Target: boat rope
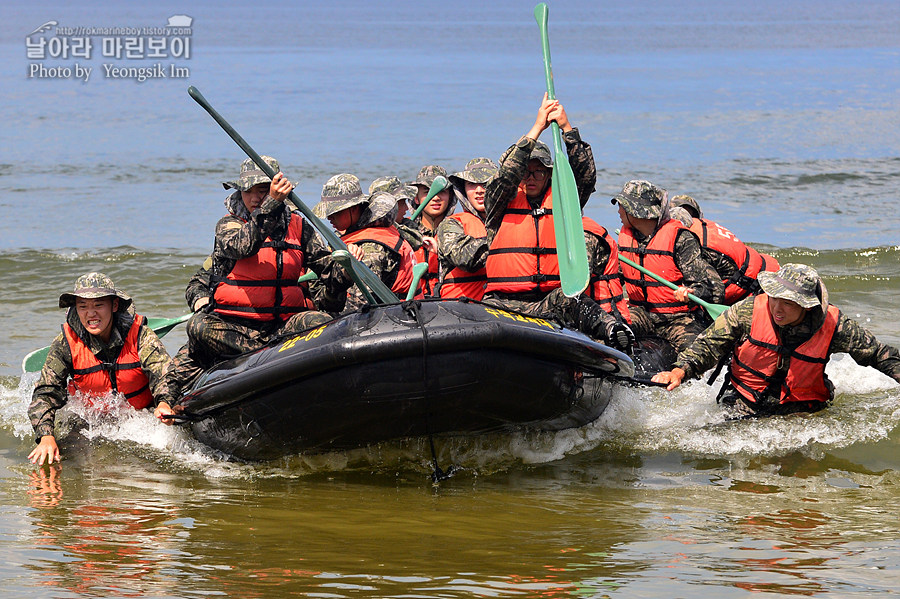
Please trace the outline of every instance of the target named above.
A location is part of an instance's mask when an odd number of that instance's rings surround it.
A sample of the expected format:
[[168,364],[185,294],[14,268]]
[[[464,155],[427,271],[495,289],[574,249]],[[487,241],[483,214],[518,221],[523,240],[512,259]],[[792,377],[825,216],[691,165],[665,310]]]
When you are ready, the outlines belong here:
[[427,369],[428,347],[428,334],[421,317],[420,311],[421,303],[416,300],[405,301],[403,307],[406,312],[415,319],[422,332],[422,362],[423,384],[425,399],[425,428],[431,452],[433,471],[431,477],[433,483],[438,483],[449,478],[455,469],[452,465],[445,471],[440,468],[438,463],[435,446],[430,424],[431,406],[431,387],[433,383],[429,378]]

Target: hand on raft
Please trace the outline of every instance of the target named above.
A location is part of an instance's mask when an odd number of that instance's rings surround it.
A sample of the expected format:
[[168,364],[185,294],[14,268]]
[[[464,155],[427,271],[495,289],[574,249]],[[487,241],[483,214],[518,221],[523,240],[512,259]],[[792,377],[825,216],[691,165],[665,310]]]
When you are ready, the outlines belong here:
[[673,390],[681,384],[685,375],[685,371],[679,368],[674,368],[670,371],[666,371],[660,372],[653,376],[651,380],[655,383],[662,383],[667,385],[666,389],[669,391]]

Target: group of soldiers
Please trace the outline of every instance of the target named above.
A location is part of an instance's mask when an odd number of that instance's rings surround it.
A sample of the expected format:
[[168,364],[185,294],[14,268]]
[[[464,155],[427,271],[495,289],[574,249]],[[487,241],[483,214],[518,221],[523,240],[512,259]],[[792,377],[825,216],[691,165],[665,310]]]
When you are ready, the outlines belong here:
[[[591,274],[587,290],[572,298],[562,293],[553,222],[552,154],[538,138],[553,122],[559,126],[568,159],[582,210],[595,189],[597,174],[591,149],[571,124],[562,104],[544,96],[531,129],[500,156],[499,166],[487,158],[475,158],[453,176],[434,164],[422,168],[413,182],[390,176],[375,179],[365,194],[355,175],[337,174],[325,183],[315,216],[328,219],[351,253],[402,299],[413,285],[412,266],[427,262],[428,271],[413,290],[414,297],[467,298],[561,323],[627,353],[643,336],[663,337],[679,352],[673,368],[653,378],[671,388],[731,359],[721,398],[741,416],[818,410],[834,396],[823,367],[832,352],[847,352],[860,364],[872,366],[900,381],[900,355],[828,303],[826,288],[813,268],[803,265],[784,265],[746,245],[725,228],[705,218],[698,203],[688,195],[669,197],[664,189],[646,180],[630,180],[612,200],[623,224],[616,241],[605,228],[585,216],[583,224]],[[123,392],[136,408],[153,407],[158,418],[169,424],[180,399],[202,372],[220,360],[263,347],[274,337],[317,327],[366,303],[367,298],[313,228],[286,202],[293,188],[274,158],[262,157],[276,175],[272,179],[251,160],[244,161],[238,177],[223,184],[233,191],[224,202],[228,213],[217,222],[213,251],[187,286],[186,298],[193,314],[187,325],[188,341],[171,360],[142,317],[128,309],[132,301],[100,273],[90,273],[76,282],[75,291],[60,297],[60,307],[70,307],[63,333],[55,339],[28,410],[39,445],[29,457],[36,463],[60,459],[53,433],[54,414],[71,392]],[[689,296],[732,306],[715,323]],[[413,221],[407,212],[423,203],[437,176],[447,177],[452,184],[432,197]],[[622,256],[669,281],[674,290],[618,257]]]

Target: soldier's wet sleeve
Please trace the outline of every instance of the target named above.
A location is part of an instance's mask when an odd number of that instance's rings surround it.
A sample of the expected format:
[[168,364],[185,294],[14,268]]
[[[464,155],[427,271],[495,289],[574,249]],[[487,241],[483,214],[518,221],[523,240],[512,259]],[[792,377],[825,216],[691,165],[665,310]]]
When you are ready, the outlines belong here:
[[336,262],[331,258],[331,251],[319,237],[315,230],[309,223],[305,223],[302,230],[301,241],[304,248],[304,256],[307,267],[319,276],[314,297],[314,301],[319,309],[331,313],[339,312],[344,309],[348,288],[354,283],[347,272]]
[[528,162],[535,145],[535,141],[523,135],[511,149],[501,164],[497,175],[487,183],[485,193],[486,227],[495,229],[499,228],[504,213],[510,201],[515,198],[518,191],[518,187],[524,177]]
[[707,262],[702,253],[700,244],[695,235],[687,230],[681,230],[678,234],[674,248],[676,265],[682,273],[684,281],[684,286],[691,288],[691,293],[703,300],[714,303],[721,303],[724,297],[724,286],[715,269]]
[[753,297],[742,300],[724,312],[685,349],[679,353],[673,366],[685,371],[685,378],[697,378],[704,372],[715,366],[721,358],[730,354],[739,340],[749,334],[753,311]]
[[36,440],[45,435],[54,435],[55,412],[65,404],[68,398],[67,383],[71,373],[72,359],[68,345],[61,332],[51,344],[46,361],[32,395],[32,400],[27,410],[28,417],[35,432]]
[[166,375],[170,362],[170,358],[165,347],[154,331],[144,322],[139,329],[138,336],[138,352],[142,369],[149,379],[150,390],[154,401],[154,408],[162,401],[174,405],[174,399],[166,381]]
[[212,254],[206,258],[198,271],[193,275],[188,284],[185,291],[185,296],[188,306],[191,311],[195,311],[194,306],[197,301],[202,298],[212,298],[213,292],[210,285],[210,273],[213,263]]
[[490,243],[489,237],[474,237],[466,234],[461,223],[455,219],[444,219],[438,227],[436,236],[438,243],[438,256],[442,269],[448,272],[453,268],[458,267],[471,272],[477,271],[485,266]]
[[900,351],[896,348],[879,342],[871,332],[841,312],[836,330],[831,342],[830,351],[834,353],[841,352],[847,353],[860,365],[873,367],[894,379],[900,383]]
[[222,218],[216,225],[214,247],[214,255],[216,259],[222,259],[239,260],[257,254],[264,240],[254,219],[244,222],[237,218],[229,215]]
[[[702,251],[704,259],[711,265],[723,282],[727,280],[734,274],[737,269],[735,263],[726,255],[716,251],[703,248]],[[724,298],[724,289],[723,291],[723,300]]]
[[565,144],[570,166],[571,166],[579,194],[579,199],[582,209],[587,203],[590,196],[595,190],[597,176],[595,163],[590,145],[581,140],[577,127],[570,131],[563,133],[562,137]]

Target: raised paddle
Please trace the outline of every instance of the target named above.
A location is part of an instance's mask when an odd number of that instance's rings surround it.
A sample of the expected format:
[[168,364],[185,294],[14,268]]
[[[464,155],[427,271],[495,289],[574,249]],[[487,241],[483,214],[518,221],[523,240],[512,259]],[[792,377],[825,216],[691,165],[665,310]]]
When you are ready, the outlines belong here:
[[[155,318],[147,318],[147,324],[159,337],[163,337],[177,325],[188,320],[193,314],[186,314],[173,319]],[[23,372],[39,372],[43,367],[50,349],[50,345],[29,353],[24,357],[22,365]]]
[[[208,102],[194,86],[189,86],[188,91],[189,95],[213,118],[232,139],[256,164],[268,177],[273,178],[277,174]],[[349,261],[353,266],[353,270],[378,299],[382,303],[391,303],[400,301],[396,295],[367,267],[349,255]],[[347,250],[346,244],[305,205],[295,193],[291,191],[289,197],[307,219],[325,239],[332,250]]]
[[[551,182],[552,188],[553,218],[561,283],[564,294],[570,298],[579,295],[588,285],[590,274],[582,221],[581,207],[578,190],[558,124],[551,122],[551,134],[553,139],[554,159]],[[548,6],[544,3],[539,3],[534,10],[534,16],[540,29],[548,99],[556,99],[551,64],[547,24],[548,20]]]
[[412,214],[409,220],[414,220],[419,216],[426,206],[437,194],[446,189],[449,184],[448,179],[442,176],[437,176],[431,185],[425,198],[419,205]]
[[[661,283],[674,290],[678,290],[678,286],[665,279],[642,266],[623,256],[619,253],[619,260],[628,264]],[[710,303],[695,296],[689,293],[688,298],[705,309],[714,320],[728,308],[728,306]]]

